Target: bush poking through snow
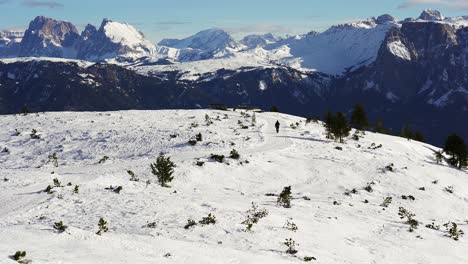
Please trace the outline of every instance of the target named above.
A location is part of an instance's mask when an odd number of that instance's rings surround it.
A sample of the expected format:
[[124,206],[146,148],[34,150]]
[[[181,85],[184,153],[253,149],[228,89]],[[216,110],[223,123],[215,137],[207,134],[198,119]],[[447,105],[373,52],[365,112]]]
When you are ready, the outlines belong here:
[[170,160],[170,157],[165,157],[164,155],[160,155],[157,159],[156,162],[151,164],[150,166],[154,175],[157,176],[158,182],[162,187],[170,187],[166,184],[173,180],[173,176],[175,164]]
[[201,225],[208,225],[213,224],[213,226],[216,222],[216,217],[210,213],[209,212],[208,216],[201,218],[203,219],[199,221],[200,226]]
[[372,182],[370,183],[368,183],[366,187],[365,186],[364,190],[370,193],[374,192],[373,191],[372,185],[376,183]]
[[53,166],[57,167],[59,166],[58,162],[58,158],[56,153],[55,152],[51,154],[48,157],[48,162],[46,163],[52,163],[53,165]]
[[280,193],[278,198],[277,200],[277,204],[285,208],[290,208],[291,206],[291,198],[292,200],[291,191],[291,186],[286,186],[288,187],[284,187],[282,192]]
[[233,149],[230,153],[230,158],[233,159],[239,159],[240,157],[239,152],[238,154],[237,150]]
[[206,126],[208,126],[212,124],[213,124],[213,122],[207,113],[205,116],[205,120]]
[[452,186],[448,186],[444,188],[445,191],[451,194],[455,193],[454,192],[454,187]]
[[103,156],[98,162],[98,164],[102,164],[106,162],[109,158],[108,156]]
[[464,235],[464,234],[463,230],[458,229],[458,225],[456,223],[452,222],[449,222],[442,225],[446,228],[447,236],[453,239],[454,240],[458,241],[460,237]]
[[373,142],[369,148],[368,146],[368,149],[375,150],[381,148],[382,148],[383,145],[381,144],[377,145],[374,143]]
[[53,193],[52,189],[54,188],[50,185],[48,185],[44,191],[45,192],[49,194],[52,194]]
[[211,154],[211,159],[212,159],[220,163],[223,163],[225,156],[223,155]]
[[404,200],[408,200],[415,201],[415,197],[411,195],[403,195],[400,197]]
[[123,189],[123,187],[122,186],[114,187],[112,185],[109,187],[104,189],[111,191],[115,193],[120,194],[120,193]]
[[187,142],[192,146],[195,146],[197,144],[197,140],[195,139],[191,139]]
[[435,225],[435,223],[433,222],[430,224],[428,224],[424,227],[435,230],[440,230],[440,226],[439,225]]
[[415,215],[406,209],[402,207],[399,207],[399,211],[398,215],[400,216],[400,219],[406,219],[406,224],[408,224],[410,226],[408,231],[411,232],[413,232],[418,227],[419,223],[415,218],[414,220]]
[[297,253],[296,247],[298,244],[291,238],[288,239],[287,238],[283,244],[288,247],[287,248],[286,253],[293,255]]
[[293,222],[292,223],[292,218],[289,218],[286,222],[284,226],[283,227],[283,228],[293,232],[296,232],[298,230],[298,226]]
[[443,158],[443,151],[435,151],[435,153],[434,154],[436,163],[439,164],[442,162]]
[[27,263],[23,261],[26,256],[26,251],[17,251],[13,256],[12,254],[11,258],[19,263]]
[[32,139],[40,139],[40,135],[39,135],[37,130],[36,129],[32,129],[30,136]]
[[53,181],[54,187],[60,188],[61,186],[62,188],[61,183],[57,178],[56,178],[54,178]]
[[53,227],[58,233],[62,233],[65,232],[68,227],[69,226],[64,225],[63,222],[64,221],[58,221],[60,222],[55,222],[53,226]]
[[74,189],[73,190],[73,194],[78,194],[79,192],[79,185],[75,185]]
[[315,257],[306,256],[302,259],[306,262],[309,262],[313,260],[317,260],[316,259]]
[[98,235],[102,235],[102,233],[108,232],[107,221],[104,220],[104,218],[100,218],[99,222],[98,223],[98,230],[96,234]]
[[380,206],[383,207],[387,208],[391,203],[392,201],[392,197],[386,197]]
[[184,227],[184,229],[189,229],[197,225],[197,224],[194,220],[190,219],[188,219],[187,223]]
[[258,205],[253,202],[252,203],[252,208],[247,211],[247,219],[242,222],[242,224],[246,225],[246,231],[251,231],[253,225],[258,223],[260,219],[261,219],[267,216],[268,215],[268,211],[264,208],[262,209],[258,209]]
[[137,177],[133,171],[129,170],[127,170],[127,172],[130,176],[130,181],[139,182],[139,178]]
[[203,134],[200,133],[196,134],[195,138],[197,142],[201,142],[202,140],[202,135]]

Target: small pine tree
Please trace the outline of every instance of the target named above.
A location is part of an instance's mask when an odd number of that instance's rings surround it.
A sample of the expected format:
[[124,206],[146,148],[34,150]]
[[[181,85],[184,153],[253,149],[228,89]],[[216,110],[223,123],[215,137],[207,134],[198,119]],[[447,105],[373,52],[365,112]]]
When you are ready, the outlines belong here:
[[298,251],[296,249],[296,245],[299,245],[291,238],[288,239],[287,238],[283,244],[287,246],[288,250],[287,248],[286,253],[293,255],[297,253]]
[[75,185],[74,189],[73,190],[73,194],[78,194],[79,192],[79,185]]
[[457,224],[453,222],[449,222],[442,225],[446,228],[447,236],[457,241],[460,237],[464,235],[464,234],[463,230],[459,229]]
[[399,213],[398,213],[401,219],[405,219],[405,217],[407,221],[405,222],[410,226],[408,231],[411,232],[413,232],[418,227],[419,223],[418,221],[414,219],[415,215],[406,209],[402,207],[399,207]]
[[61,182],[56,178],[54,178],[53,181],[55,187],[58,187],[56,188],[62,187],[61,184]]
[[380,117],[376,119],[376,122],[374,131],[377,133],[379,133],[383,134],[387,133],[387,130],[384,126],[382,119]]
[[424,137],[421,131],[416,131],[414,135],[414,138],[413,139],[420,142],[424,142]]
[[239,152],[238,154],[237,150],[233,149],[230,153],[230,158],[235,159],[239,159],[240,157]]
[[30,136],[32,139],[40,139],[40,135],[39,135],[37,130],[36,129],[32,129]]
[[199,221],[199,224],[204,225],[216,224],[216,217],[210,213],[209,212],[208,216],[201,218],[203,219]]
[[413,128],[411,125],[408,125],[404,127],[400,130],[400,137],[403,137],[409,140],[414,139],[414,135]]
[[62,221],[58,221],[60,222],[55,222],[53,226],[54,229],[58,231],[57,232],[61,233],[65,232],[68,227],[62,223],[64,222]]
[[173,174],[175,165],[170,159],[170,157],[165,157],[164,155],[160,155],[157,159],[156,162],[151,164],[152,173],[156,176],[157,176],[159,184],[163,187],[170,187],[166,184],[174,179],[173,178]]
[[130,181],[138,182],[139,180],[139,178],[137,177],[133,171],[129,170],[127,170],[127,172],[130,176]]
[[284,187],[277,200],[277,204],[285,208],[290,208],[291,206],[291,198],[292,200],[291,191],[291,186],[286,186],[288,187]]
[[196,141],[201,142],[202,140],[202,134],[200,133],[199,132],[196,136]]
[[361,131],[365,129],[369,126],[369,124],[366,113],[363,106],[360,104],[356,104],[351,115],[350,124],[356,129]]
[[26,251],[18,251],[12,256],[11,257],[11,258],[19,263],[23,263],[24,259],[26,256]]
[[256,115],[257,114],[253,113],[251,119],[251,124],[252,126],[256,126]]
[[101,217],[98,223],[98,227],[99,229],[97,233],[95,234],[99,235],[103,235],[101,234],[108,231],[107,222],[108,221],[106,221],[102,218]]
[[58,162],[58,158],[56,153],[55,152],[51,154],[48,157],[48,162],[46,163],[52,163],[53,165],[53,166],[57,167],[59,166]]
[[435,151],[434,156],[435,154],[435,159],[437,164],[441,163],[443,159],[443,151]]
[[270,112],[279,112],[279,108],[278,110],[277,106],[273,105],[271,108]]
[[29,107],[26,105],[24,105],[22,109],[22,112],[24,116],[25,116],[30,113]]
[[346,118],[344,114],[340,112],[339,111],[334,119],[332,126],[332,131],[334,138],[339,140],[340,143],[344,143],[344,138],[348,136],[351,129],[348,124]]
[[468,150],[466,145],[463,139],[456,134],[451,134],[447,139],[445,143],[444,151],[449,155],[451,156],[448,160],[448,161],[451,165],[456,166],[461,169],[462,168],[466,167],[468,164]]

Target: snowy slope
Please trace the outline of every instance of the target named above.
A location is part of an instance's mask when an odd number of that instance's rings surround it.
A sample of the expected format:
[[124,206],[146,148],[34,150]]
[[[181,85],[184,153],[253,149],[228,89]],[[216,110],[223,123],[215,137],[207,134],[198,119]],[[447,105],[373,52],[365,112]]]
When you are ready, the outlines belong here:
[[[302,118],[274,113],[257,113],[257,126],[241,130],[238,121],[248,125],[251,119],[243,117],[239,112],[173,110],[169,111],[130,111],[99,113],[51,113],[23,116],[1,116],[0,147],[8,147],[9,153],[0,153],[0,168],[4,179],[0,184],[0,263],[16,263],[7,257],[19,250],[26,250],[28,259],[36,263],[301,263],[304,255],[318,258],[311,263],[443,263],[460,264],[468,262],[468,239],[462,236],[458,242],[446,237],[444,232],[424,228],[434,220],[437,226],[450,220],[466,231],[468,216],[468,173],[443,165],[436,164],[433,159],[434,146],[369,132],[359,141],[347,140],[346,145],[328,141],[320,124],[306,124]],[[156,185],[149,166],[160,152],[170,155],[177,166],[171,188],[162,188]],[[269,215],[258,222],[250,232],[245,232],[244,222],[252,202],[269,211]],[[400,205],[416,214],[415,218],[423,223],[412,233],[408,232],[408,225],[397,216]],[[286,186],[292,186],[292,208],[282,208],[276,204],[277,197],[264,195],[278,193]],[[190,230],[183,229],[188,219],[198,220],[210,213],[216,216],[216,225],[198,226]],[[208,159],[210,153],[227,155],[235,147],[241,155],[240,160],[227,159],[223,164]],[[286,254],[283,241],[292,237],[298,244],[296,257]],[[56,178],[64,185],[71,181],[72,187],[54,188],[53,195],[41,192]],[[99,236],[95,234],[100,216],[108,221],[109,232]],[[59,235],[52,228],[53,223],[62,220],[69,228]],[[187,144],[188,139],[201,131],[204,140],[195,146]],[[59,168],[47,163],[47,156],[57,152]],[[289,218],[299,227],[295,232],[283,228]],[[124,187],[120,194],[104,189],[111,185]],[[393,197],[392,203],[386,208],[379,206],[385,197]],[[140,182],[129,181],[129,168],[140,178]],[[381,168],[394,163],[395,171],[382,173]],[[280,133],[275,134],[273,125],[278,119],[282,125]],[[32,139],[29,135],[32,128],[37,129],[40,139]],[[213,125],[205,126],[205,113],[213,119]],[[401,195],[413,195],[416,200],[402,200]],[[105,154],[110,159],[101,165],[97,163]],[[366,192],[363,188],[370,182],[374,192]],[[74,185],[79,185],[79,194],[71,194]],[[454,186],[454,193],[443,191],[446,186]],[[207,162],[201,167],[194,165],[198,159]],[[299,129],[288,128],[294,122],[299,122]],[[357,194],[344,195],[355,187]],[[368,148],[374,143],[383,147],[376,149]],[[154,228],[145,227],[154,221]],[[15,128],[21,133],[14,136]]]

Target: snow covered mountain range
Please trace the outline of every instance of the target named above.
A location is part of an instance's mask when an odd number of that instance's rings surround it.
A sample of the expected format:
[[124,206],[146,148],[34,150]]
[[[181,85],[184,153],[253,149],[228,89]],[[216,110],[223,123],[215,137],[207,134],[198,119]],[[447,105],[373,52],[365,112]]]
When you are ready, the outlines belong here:
[[[1,33],[0,57],[51,57],[77,59],[96,62],[102,61],[128,63],[138,61],[152,64],[163,59],[161,71],[169,67],[193,70],[189,62],[206,61],[206,71],[211,71],[212,67],[224,67],[227,61],[234,62],[232,67],[249,66],[254,62],[258,65],[284,65],[298,69],[339,75],[374,62],[380,47],[388,31],[393,28],[400,28],[404,23],[419,22],[443,23],[456,28],[467,27],[468,17],[445,18],[438,11],[428,9],[423,11],[418,19],[409,18],[400,21],[388,14],[350,23],[334,26],[321,33],[315,32],[283,38],[271,34],[246,36],[238,42],[222,29],[215,28],[202,31],[192,36],[182,39],[164,39],[156,45],[147,40],[144,35],[131,25],[104,19],[99,29],[89,24],[80,35],[73,23],[42,17],[38,17],[32,21],[23,36],[15,35],[19,32],[5,32]],[[173,62],[167,66],[167,61]]]
[[33,111],[72,110],[98,110],[182,108],[200,108],[212,103],[224,103],[229,105],[250,104],[267,109],[276,104],[284,112],[305,116],[320,116],[328,109],[348,112],[354,103],[364,103],[373,119],[381,116],[395,132],[405,125],[411,124],[417,129],[425,132],[430,142],[440,144],[447,134],[455,131],[468,139],[468,127],[464,124],[468,117],[468,16],[446,18],[437,11],[427,9],[416,19],[411,18],[399,20],[389,14],[332,27],[321,33],[311,31],[307,34],[288,37],[277,37],[271,34],[247,36],[238,42],[222,29],[209,29],[183,39],[166,39],[155,45],[146,39],[143,34],[130,25],[105,19],[99,28],[89,25],[80,34],[71,23],[37,16],[26,32],[1,32],[0,38],[0,80],[0,113],[17,113],[26,103]]

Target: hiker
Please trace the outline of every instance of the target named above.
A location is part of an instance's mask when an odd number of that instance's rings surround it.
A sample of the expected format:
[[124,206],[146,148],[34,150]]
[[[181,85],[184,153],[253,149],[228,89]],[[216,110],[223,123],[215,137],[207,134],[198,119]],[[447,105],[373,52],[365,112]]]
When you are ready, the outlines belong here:
[[275,124],[277,134],[278,132],[279,134],[279,130],[280,124],[278,120],[277,120]]

